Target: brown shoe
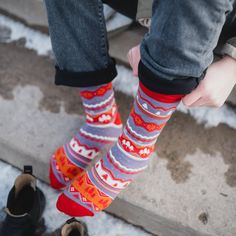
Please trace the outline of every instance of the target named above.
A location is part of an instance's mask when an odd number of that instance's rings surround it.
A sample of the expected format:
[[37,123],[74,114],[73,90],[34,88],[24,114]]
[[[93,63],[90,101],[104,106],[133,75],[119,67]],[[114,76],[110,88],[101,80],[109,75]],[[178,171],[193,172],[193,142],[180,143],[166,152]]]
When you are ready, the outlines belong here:
[[70,218],[63,226],[61,230],[61,236],[88,236],[88,231],[86,225],[82,222],[79,221],[74,218]]

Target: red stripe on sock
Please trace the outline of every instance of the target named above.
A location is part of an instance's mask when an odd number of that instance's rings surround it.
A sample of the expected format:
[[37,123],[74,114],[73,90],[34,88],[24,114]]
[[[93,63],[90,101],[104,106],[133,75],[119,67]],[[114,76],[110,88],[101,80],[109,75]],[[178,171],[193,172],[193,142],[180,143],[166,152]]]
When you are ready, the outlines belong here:
[[142,91],[148,96],[158,101],[168,103],[172,103],[180,101],[180,100],[185,96],[181,94],[173,95],[162,94],[154,92],[145,87],[140,81],[139,84],[139,85]]
[[147,103],[152,107],[155,109],[160,109],[158,110],[166,111],[175,110],[176,108],[176,106],[168,107],[168,108],[157,106],[155,106],[148,100],[141,95],[140,90],[138,92],[139,97]]

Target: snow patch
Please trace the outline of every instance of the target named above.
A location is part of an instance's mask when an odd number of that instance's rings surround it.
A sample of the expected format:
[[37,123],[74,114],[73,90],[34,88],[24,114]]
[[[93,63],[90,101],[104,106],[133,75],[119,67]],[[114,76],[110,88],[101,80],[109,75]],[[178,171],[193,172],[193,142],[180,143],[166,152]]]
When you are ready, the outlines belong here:
[[38,54],[39,55],[48,55],[51,50],[51,44],[50,39],[48,35],[44,34],[25,26],[23,24],[13,20],[8,17],[1,15],[0,16],[0,24],[1,26],[9,28],[11,32],[9,38],[5,40],[7,41],[5,42],[10,42],[21,39],[21,38],[25,38],[26,42],[25,45],[26,48],[35,50]]
[[138,78],[133,75],[132,70],[128,69],[127,68],[123,66],[118,65],[116,66],[117,68],[118,74],[113,83],[115,90],[122,92],[127,95],[135,97],[134,96],[136,95],[138,88],[139,81]]
[[182,112],[186,114],[190,114],[193,118],[194,117],[197,122],[198,123],[205,124],[206,129],[207,128],[211,127],[215,127],[222,123],[227,125],[232,128],[236,129],[236,112],[226,104],[224,105],[220,108],[208,108],[204,107],[200,108],[195,108],[187,109],[182,103],[178,106],[177,110]]

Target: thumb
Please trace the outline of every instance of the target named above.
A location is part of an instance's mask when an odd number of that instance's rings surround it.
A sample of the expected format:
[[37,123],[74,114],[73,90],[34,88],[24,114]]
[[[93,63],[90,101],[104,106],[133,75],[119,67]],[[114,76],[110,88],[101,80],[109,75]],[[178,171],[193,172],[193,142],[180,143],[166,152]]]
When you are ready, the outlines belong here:
[[139,45],[135,47],[133,47],[133,48],[129,50],[128,55],[127,53],[128,60],[132,68],[133,72],[134,75],[137,76],[138,76],[138,66],[140,59],[140,50]]
[[201,94],[198,87],[189,94],[185,96],[182,100],[183,104],[188,107],[192,105],[194,103],[201,98]]

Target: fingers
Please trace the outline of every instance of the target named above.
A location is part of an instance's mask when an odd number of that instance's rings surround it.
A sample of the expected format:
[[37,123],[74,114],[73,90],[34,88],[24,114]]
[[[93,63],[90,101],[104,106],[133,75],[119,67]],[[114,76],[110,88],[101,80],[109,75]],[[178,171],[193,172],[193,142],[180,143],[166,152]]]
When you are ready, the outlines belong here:
[[140,46],[138,45],[130,49],[127,55],[127,57],[133,71],[133,75],[136,76],[138,76],[138,66],[140,59]]
[[187,107],[191,108],[199,107],[203,106],[207,106],[207,103],[204,98],[201,98],[199,99],[191,104],[191,105]]
[[188,107],[192,106],[192,104],[193,104],[200,100],[201,98],[201,94],[198,88],[197,88],[194,90],[189,94],[185,96],[182,100],[183,104]]

